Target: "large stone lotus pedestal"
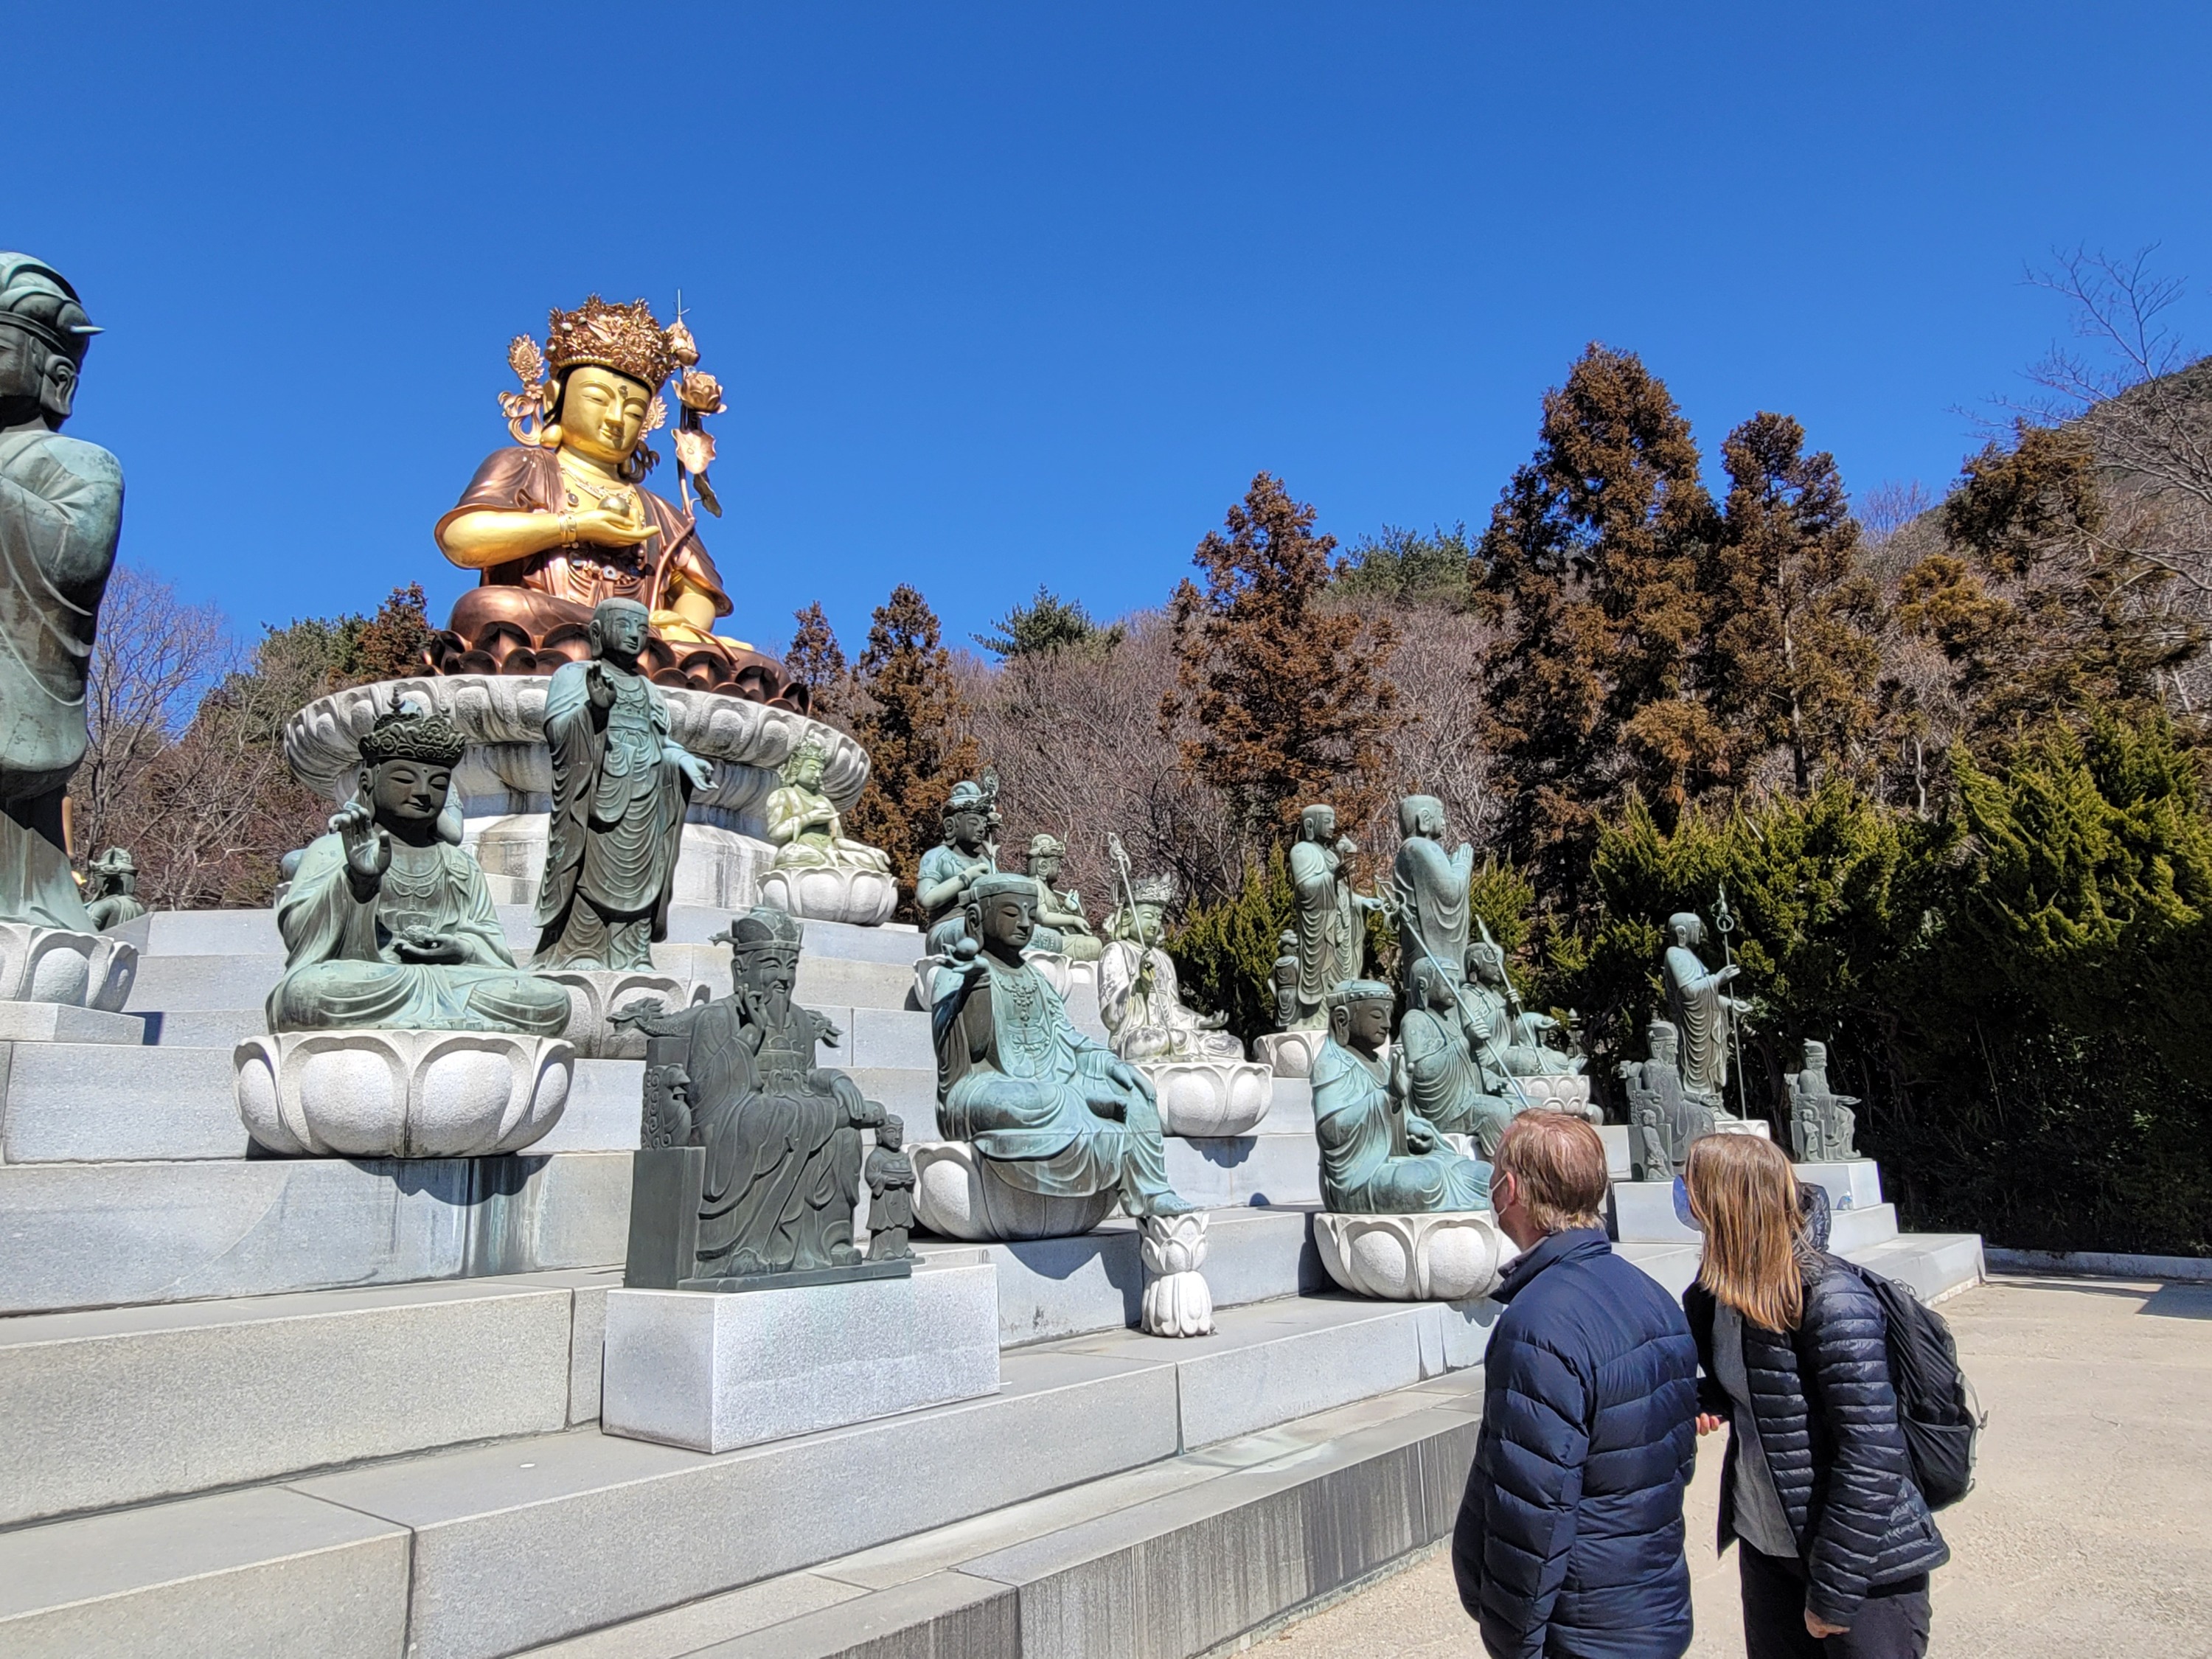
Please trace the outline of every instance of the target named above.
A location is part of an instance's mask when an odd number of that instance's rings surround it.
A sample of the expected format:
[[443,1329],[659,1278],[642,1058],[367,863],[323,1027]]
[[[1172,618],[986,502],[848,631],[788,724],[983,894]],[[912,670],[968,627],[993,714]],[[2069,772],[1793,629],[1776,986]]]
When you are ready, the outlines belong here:
[[1140,1061],[1137,1067],[1154,1086],[1162,1127],[1166,1133],[1186,1138],[1232,1138],[1248,1135],[1266,1117],[1273,1102],[1274,1074],[1267,1065],[1251,1061],[1201,1060]]
[[521,1151],[550,1132],[566,1108],[575,1050],[565,1041],[493,1032],[403,1030],[285,1032],[244,1039],[234,1049],[234,1097],[242,1120],[256,1143],[275,1152],[355,1158],[435,1158],[489,1156]]
[[1000,1385],[997,1273],[988,1261],[920,1271],[908,1277],[768,1289],[735,1294],[670,1290],[611,1289],[606,1298],[600,1424],[606,1433],[714,1454],[997,1392]]
[[799,919],[873,927],[889,921],[896,905],[896,881],[889,873],[872,870],[815,866],[788,868],[773,866],[759,877],[760,902]]
[[1323,1267],[1337,1285],[1351,1293],[1382,1299],[1456,1301],[1491,1295],[1517,1251],[1486,1211],[1411,1214],[1316,1214],[1312,1232]]
[[534,969],[538,976],[562,985],[570,993],[570,1018],[561,1036],[581,1059],[643,1059],[647,1040],[640,1030],[615,1027],[611,1017],[636,1002],[656,1000],[669,1012],[711,1000],[712,990],[708,984],[650,972],[565,969]]
[[1274,1077],[1300,1079],[1310,1077],[1314,1061],[1328,1036],[1326,1030],[1316,1029],[1271,1033],[1255,1038],[1252,1046],[1255,1060],[1268,1066]]
[[1601,1120],[1601,1109],[1595,1108],[1591,1100],[1591,1083],[1589,1076],[1581,1074],[1552,1073],[1515,1079],[1531,1109],[1553,1110],[1583,1117],[1595,1122]]
[[1140,1259],[1146,1278],[1140,1305],[1140,1328],[1148,1334],[1177,1339],[1206,1335],[1213,1331],[1213,1306],[1210,1287],[1200,1272],[1207,1252],[1207,1215],[1201,1210],[1177,1215],[1147,1217],[1140,1219]]
[[916,1180],[913,1203],[921,1228],[940,1237],[973,1243],[1010,1242],[1079,1236],[1091,1232],[1119,1206],[1116,1191],[1071,1197],[1042,1195],[1020,1188],[999,1178],[970,1143],[960,1141],[916,1142],[909,1148]]
[[44,927],[24,923],[0,922],[0,1040],[137,1044],[144,1041],[143,1021],[118,1012],[131,994],[139,955],[134,945],[102,934]]

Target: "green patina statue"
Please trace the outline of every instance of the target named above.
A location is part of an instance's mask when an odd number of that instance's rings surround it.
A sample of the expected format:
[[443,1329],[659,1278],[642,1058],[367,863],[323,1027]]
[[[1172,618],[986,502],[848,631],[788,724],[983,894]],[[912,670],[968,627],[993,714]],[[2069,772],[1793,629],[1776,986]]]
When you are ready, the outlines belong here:
[[1244,1056],[1242,1041],[1225,1030],[1226,1016],[1200,1014],[1182,1003],[1176,967],[1164,946],[1165,912],[1175,891],[1170,877],[1150,877],[1131,881],[1127,902],[1115,909],[1106,923],[1109,939],[1099,961],[1098,984],[1101,1015],[1116,1053],[1126,1060],[1152,1061],[1182,1060],[1243,1061]]
[[1473,846],[1465,844],[1448,854],[1441,842],[1447,826],[1443,805],[1434,796],[1413,795],[1403,798],[1398,809],[1402,842],[1394,863],[1389,908],[1399,933],[1401,981],[1411,1004],[1419,1001],[1411,994],[1413,971],[1423,963],[1431,963],[1437,973],[1455,984],[1463,975],[1469,936],[1469,885],[1474,858]]
[[1678,1030],[1681,1054],[1680,1073],[1686,1092],[1723,1112],[1732,1024],[1749,1011],[1749,1004],[1726,994],[1725,988],[1740,972],[1733,963],[1709,971],[1698,952],[1705,939],[1705,923],[1696,914],[1685,912],[1668,917],[1668,944],[1662,958],[1662,974],[1667,997],[1668,1022]]
[[820,788],[830,750],[817,733],[810,733],[793,751],[780,773],[780,787],[770,793],[764,810],[768,840],[778,848],[774,867],[785,870],[818,868],[852,869],[888,873],[890,866],[886,853],[844,836],[842,816]]
[[1042,832],[1032,838],[1026,854],[1027,872],[1036,884],[1038,895],[1037,925],[1032,948],[1066,955],[1073,962],[1095,962],[1100,958],[1103,946],[1086,916],[1080,895],[1073,888],[1062,890],[1056,886],[1065,863],[1066,846],[1057,837]]
[[110,848],[99,856],[88,860],[87,911],[95,928],[103,931],[148,914],[147,908],[135,895],[137,868],[134,855],[124,848]]
[[997,785],[996,775],[987,771],[981,781],[963,780],[954,786],[944,811],[944,834],[941,844],[925,852],[919,863],[915,899],[927,922],[927,943],[930,954],[951,957],[968,935],[965,905],[975,882],[998,871],[994,833],[1000,821],[996,807]]
[[1632,1173],[1638,1181],[1669,1181],[1683,1170],[1691,1145],[1715,1130],[1715,1112],[1710,1105],[1685,1094],[1678,1068],[1678,1034],[1670,1022],[1654,1019],[1648,1027],[1649,1060],[1623,1062],[1616,1068],[1627,1096]]
[[1404,1097],[1390,1087],[1381,1051],[1389,1040],[1394,992],[1378,981],[1347,981],[1334,988],[1328,996],[1329,1034],[1312,1071],[1313,1104],[1321,1155],[1321,1185],[1324,1207],[1332,1212],[1393,1214],[1488,1210],[1492,1166],[1445,1148],[1435,1126],[1410,1109]]
[[969,884],[963,903],[966,929],[979,947],[975,957],[937,975],[933,1026],[939,1065],[939,1127],[947,1138],[971,1142],[998,1178],[1020,1189],[1051,1196],[1079,1196],[1115,1190],[1132,1217],[1180,1214],[1194,1208],[1169,1186],[1162,1131],[1152,1088],[1133,1066],[1077,1031],[1048,981],[1022,957],[1034,932],[1035,883],[1025,875],[985,873]]
[[438,833],[452,774],[466,745],[459,727],[444,715],[398,710],[380,718],[361,744],[365,773],[360,795],[330,819],[330,831],[305,848],[276,918],[287,950],[286,971],[269,996],[265,1011],[271,1031],[361,1028],[492,1030],[557,1037],[568,1024],[571,1006],[566,988],[517,968],[508,950],[484,877],[472,856]]
[[1468,951],[1465,995],[1485,1046],[1485,1056],[1513,1077],[1578,1074],[1585,1063],[1583,1056],[1553,1048],[1543,1041],[1545,1034],[1563,1029],[1555,1018],[1524,1007],[1507,971],[1504,950],[1489,938],[1486,928]]
[[1470,1135],[1486,1157],[1493,1154],[1504,1129],[1522,1106],[1510,1078],[1487,1055],[1486,1032],[1478,1029],[1468,1000],[1437,963],[1416,963],[1412,976],[1413,1002],[1401,1016],[1391,1057],[1394,1089],[1403,1097],[1414,1114],[1443,1133]]
[[1849,1109],[1859,1103],[1859,1097],[1834,1094],[1827,1081],[1827,1051],[1825,1044],[1808,1038],[1802,1044],[1800,1069],[1785,1076],[1794,1152],[1799,1162],[1816,1163],[1851,1161],[1860,1157],[1855,1146],[1856,1115]]
[[1332,987],[1358,976],[1364,952],[1364,914],[1381,906],[1380,900],[1355,893],[1344,862],[1358,850],[1352,840],[1338,837],[1334,809],[1323,804],[1303,808],[1299,839],[1290,850],[1290,866],[1294,891],[1294,917],[1297,946],[1297,1016],[1285,1029],[1317,1029],[1328,1023],[1327,1000]]
[[70,283],[52,268],[20,253],[0,252],[0,921],[88,933],[94,930],[65,851],[63,807],[65,789],[87,749],[86,679],[100,605],[113,562],[121,519],[124,480],[115,458],[100,447],[58,434],[69,416],[89,337],[96,332]]

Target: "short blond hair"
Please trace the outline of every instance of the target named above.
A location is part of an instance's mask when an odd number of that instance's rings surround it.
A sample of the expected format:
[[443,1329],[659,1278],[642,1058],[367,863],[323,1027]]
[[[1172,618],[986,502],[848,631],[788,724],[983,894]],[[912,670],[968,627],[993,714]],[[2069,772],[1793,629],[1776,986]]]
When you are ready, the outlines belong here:
[[1601,1137],[1584,1118],[1540,1108],[1522,1112],[1513,1119],[1500,1140],[1493,1165],[1497,1173],[1513,1175],[1532,1220],[1546,1234],[1601,1226],[1601,1211],[1608,1185],[1607,1156]]

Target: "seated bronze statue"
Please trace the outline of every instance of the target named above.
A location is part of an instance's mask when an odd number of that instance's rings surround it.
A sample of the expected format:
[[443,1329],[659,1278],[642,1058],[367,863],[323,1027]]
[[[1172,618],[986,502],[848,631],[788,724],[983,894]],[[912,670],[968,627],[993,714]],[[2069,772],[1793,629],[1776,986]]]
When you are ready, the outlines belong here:
[[1389,1041],[1394,991],[1377,981],[1340,981],[1328,995],[1330,1034],[1316,1060],[1312,1073],[1313,1107],[1321,1155],[1321,1186],[1324,1208],[1334,1213],[1395,1214],[1489,1210],[1491,1165],[1460,1155],[1442,1143],[1435,1126],[1409,1109],[1402,1094],[1390,1088],[1381,1050]]
[[809,696],[775,659],[712,631],[733,606],[690,511],[641,486],[659,457],[643,441],[665,417],[660,388],[680,368],[677,395],[685,411],[676,444],[684,485],[716,510],[702,475],[713,449],[696,418],[723,407],[719,386],[691,368],[698,355],[681,322],[664,330],[642,301],[611,307],[594,295],[576,312],[552,311],[546,349],[521,336],[509,351],[525,392],[502,396],[517,445],[490,455],[433,534],[452,563],[479,573],[480,585],[456,603],[447,628],[428,647],[429,665],[440,673],[545,673],[586,655],[584,631],[596,606],[615,598],[645,604],[652,623],[644,663],[655,683],[718,691],[805,712]]

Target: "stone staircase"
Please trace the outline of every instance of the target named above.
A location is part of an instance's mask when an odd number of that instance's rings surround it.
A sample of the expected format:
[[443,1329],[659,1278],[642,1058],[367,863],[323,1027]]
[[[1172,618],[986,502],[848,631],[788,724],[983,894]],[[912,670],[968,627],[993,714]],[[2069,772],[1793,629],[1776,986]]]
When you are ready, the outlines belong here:
[[[282,961],[270,912],[156,914],[131,925],[144,953],[132,1003],[145,1044],[0,1043],[0,1653],[489,1656],[544,1650],[577,1654],[1194,1654],[1348,1583],[1447,1531],[1468,1456],[1492,1304],[1389,1304],[1330,1290],[1310,1239],[1318,1171],[1306,1085],[1282,1079],[1261,1133],[1233,1140],[1170,1140],[1169,1171],[1181,1191],[1213,1209],[1206,1273],[1220,1314],[1215,1336],[1177,1343],[1134,1334],[1142,1279],[1134,1224],[1117,1218],[1088,1237],[997,1246],[921,1242],[921,1272],[989,1261],[998,1274],[1004,1384],[997,1395],[713,1456],[602,1435],[597,1426],[605,1292],[620,1283],[642,1064],[581,1060],[562,1122],[527,1153],[497,1159],[388,1162],[277,1158],[251,1149],[230,1100],[230,1043],[255,1030]],[[920,1139],[936,1135],[927,1015],[910,1006],[915,932],[809,925],[797,996],[844,1029],[838,1060]],[[680,909],[657,966],[726,989],[722,913]],[[1624,1245],[1662,1281],[1694,1271],[1694,1245]],[[1097,1007],[1079,991],[1070,1011],[1097,1034]],[[501,914],[526,951],[528,915]]]

